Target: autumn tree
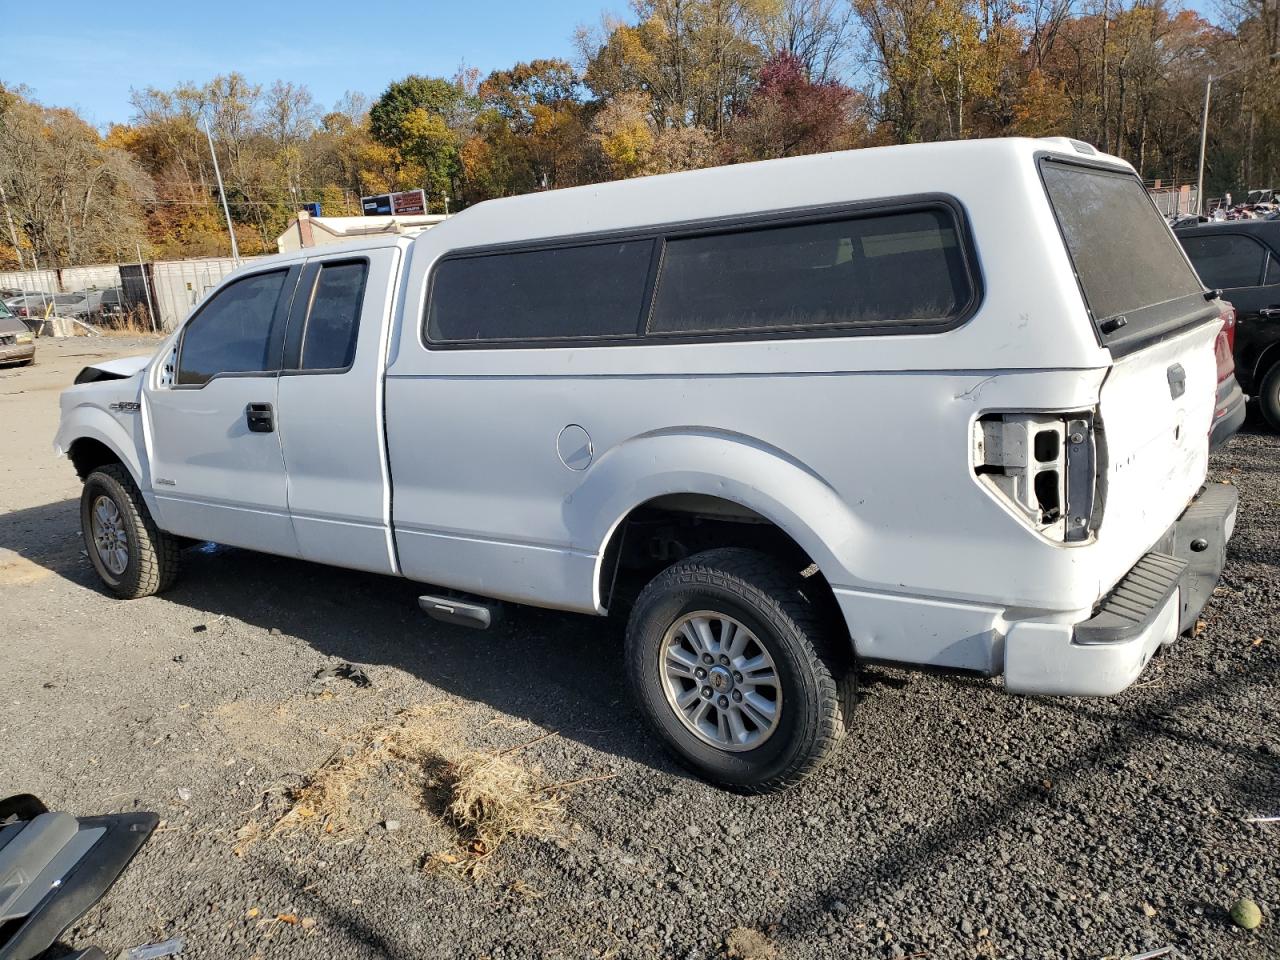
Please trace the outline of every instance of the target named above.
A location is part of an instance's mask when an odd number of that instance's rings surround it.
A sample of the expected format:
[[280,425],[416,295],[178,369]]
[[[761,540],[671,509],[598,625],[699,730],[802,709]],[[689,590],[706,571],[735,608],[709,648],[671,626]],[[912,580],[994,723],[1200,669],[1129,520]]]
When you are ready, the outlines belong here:
[[867,129],[854,123],[861,99],[852,88],[833,80],[812,80],[804,62],[796,55],[780,51],[761,68],[758,84],[741,113],[730,126],[728,134],[730,156],[739,160],[765,159],[821,152],[854,145]]
[[854,6],[847,0],[779,0],[771,12],[767,6],[760,7],[760,43],[774,59],[784,54],[798,61],[806,77],[817,84],[840,79],[848,57],[855,46],[857,25],[854,15]]
[[47,108],[20,94],[5,90],[0,102],[0,201],[14,266],[59,266],[121,258],[142,239],[141,210],[153,186],[130,154],[108,142],[70,110]]
[[645,96],[654,125],[665,127],[698,126],[718,134],[745,102],[754,85],[754,74],[766,56],[762,48],[751,39],[770,4],[755,0],[633,0],[637,24],[605,22],[603,36],[581,31],[578,39],[580,51],[586,61],[585,83],[600,101],[607,102],[626,92]]

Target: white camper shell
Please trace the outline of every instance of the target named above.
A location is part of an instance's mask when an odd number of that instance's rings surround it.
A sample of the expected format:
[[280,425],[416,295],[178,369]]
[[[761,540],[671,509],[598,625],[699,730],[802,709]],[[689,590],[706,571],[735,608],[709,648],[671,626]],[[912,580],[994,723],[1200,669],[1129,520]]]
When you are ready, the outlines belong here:
[[1129,165],[1074,141],[1017,139],[887,147],[727,167],[535,194],[478,204],[417,238],[372,239],[254,261],[211,292],[155,357],[132,368],[89,367],[65,394],[57,444],[85,478],[84,529],[98,573],[122,596],[152,593],[175,576],[180,538],[208,540],[433,584],[422,605],[440,617],[486,625],[498,601],[629,617],[627,661],[638,703],[667,746],[711,780],[741,790],[776,790],[807,774],[831,751],[844,728],[856,662],[885,661],[998,676],[1016,694],[1113,695],[1131,684],[1155,652],[1192,623],[1220,574],[1236,510],[1234,488],[1204,485],[1215,396],[1219,313]]

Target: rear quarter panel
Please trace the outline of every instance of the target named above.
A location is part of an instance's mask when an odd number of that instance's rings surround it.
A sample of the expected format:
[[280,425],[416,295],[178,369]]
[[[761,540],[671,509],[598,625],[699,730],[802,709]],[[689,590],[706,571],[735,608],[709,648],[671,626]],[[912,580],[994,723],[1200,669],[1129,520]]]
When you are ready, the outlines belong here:
[[[630,508],[665,492],[698,492],[727,497],[772,518],[808,550],[834,585],[906,596],[940,597],[1034,609],[1079,610],[1097,599],[1102,576],[1082,548],[1053,546],[1022,525],[974,480],[969,447],[973,420],[989,410],[1086,410],[1096,405],[1110,354],[1098,347],[1032,159],[1044,143],[1022,142],[997,148],[947,144],[948,163],[932,148],[860,151],[555,192],[475,207],[415,241],[387,382],[387,430],[394,489],[393,516],[402,568],[407,576],[537,604],[593,612],[601,607],[596,577],[600,553],[611,529]],[[965,208],[973,231],[985,293],[975,316],[950,333],[806,340],[481,350],[429,350],[419,331],[427,282],[436,258],[450,250],[528,238],[731,216],[743,212],[743,197],[767,196],[779,210],[923,192],[947,193]],[[556,455],[556,437],[570,423],[583,426],[592,437],[593,459],[585,471],[569,470]]]

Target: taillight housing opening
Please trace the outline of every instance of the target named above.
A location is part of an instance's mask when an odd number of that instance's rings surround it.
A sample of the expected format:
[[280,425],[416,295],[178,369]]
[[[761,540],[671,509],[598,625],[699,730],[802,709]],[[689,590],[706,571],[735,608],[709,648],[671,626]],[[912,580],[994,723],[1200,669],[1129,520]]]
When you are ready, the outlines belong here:
[[973,437],[973,468],[978,480],[1010,506],[1029,525],[1046,538],[1059,542],[1081,542],[1089,539],[1098,524],[1096,421],[1093,411],[1060,414],[1017,412],[988,414],[975,422]]

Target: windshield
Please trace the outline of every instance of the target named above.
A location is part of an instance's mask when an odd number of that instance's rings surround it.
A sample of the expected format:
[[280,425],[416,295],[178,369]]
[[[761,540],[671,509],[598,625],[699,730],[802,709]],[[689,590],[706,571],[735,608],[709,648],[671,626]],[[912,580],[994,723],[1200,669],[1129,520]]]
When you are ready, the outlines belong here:
[[1203,287],[1175,238],[1152,203],[1142,183],[1132,173],[1100,169],[1048,159],[1040,164],[1045,186],[1088,307],[1104,343],[1130,338],[1168,321],[1185,300],[1188,307],[1203,307]]
[[27,327],[24,322],[11,314],[4,314],[0,316],[0,334],[21,333],[29,332]]

